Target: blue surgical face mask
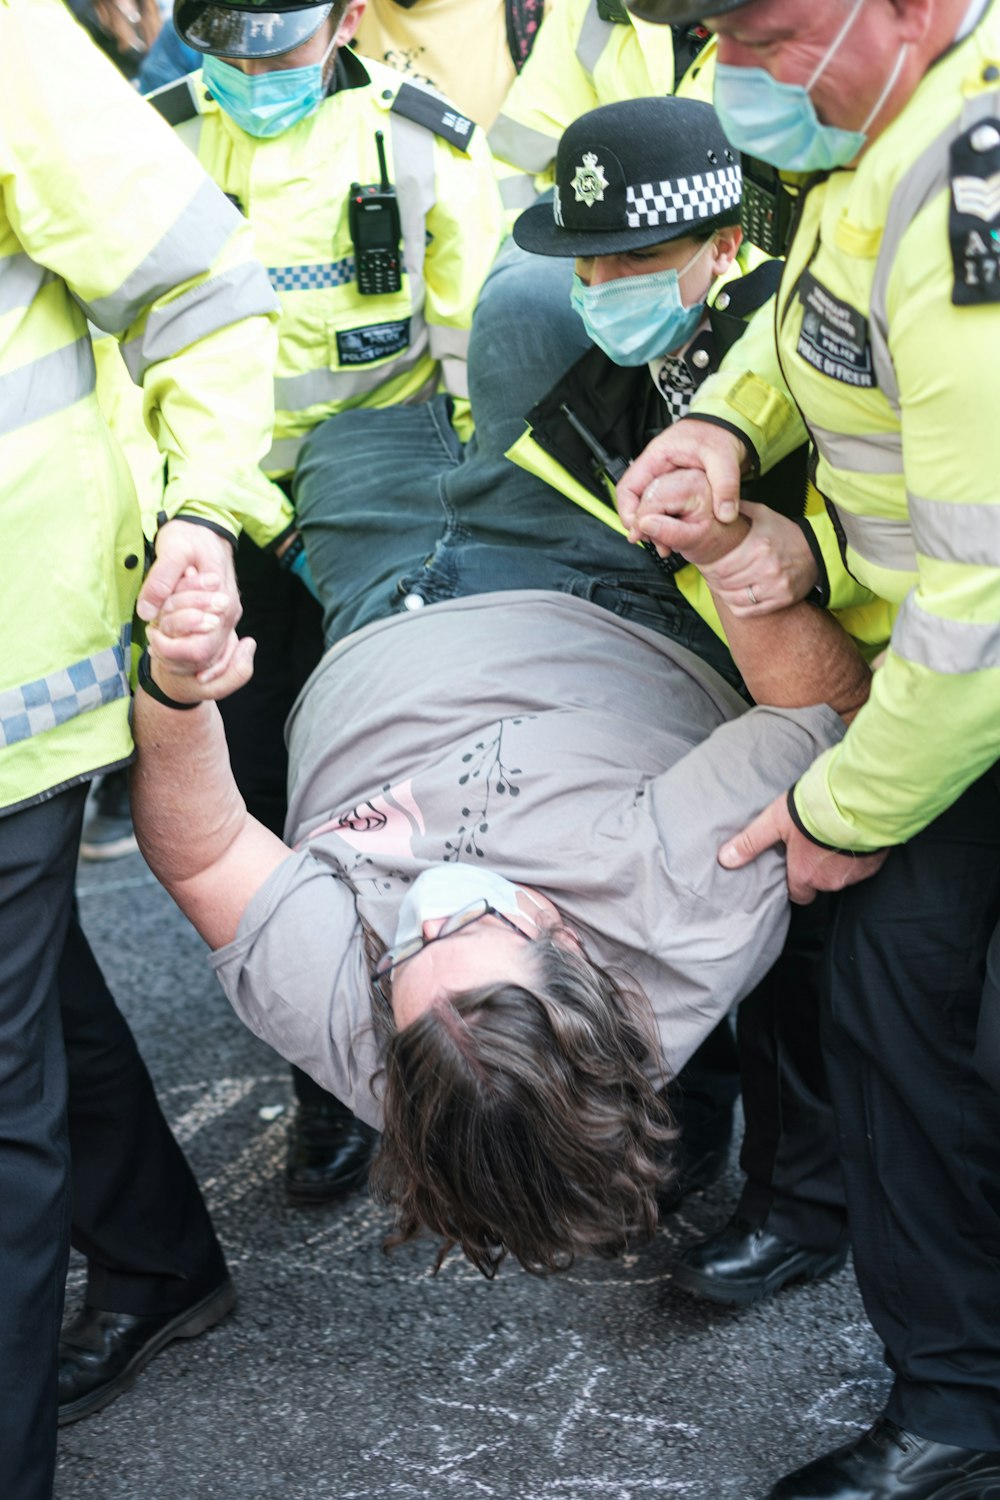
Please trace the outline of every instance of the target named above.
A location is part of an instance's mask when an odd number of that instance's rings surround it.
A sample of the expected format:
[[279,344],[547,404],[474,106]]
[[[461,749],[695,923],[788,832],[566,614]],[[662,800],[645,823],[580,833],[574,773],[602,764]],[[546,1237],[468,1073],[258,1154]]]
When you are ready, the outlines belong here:
[[[517,897],[522,889],[500,875],[487,869],[459,864],[440,864],[423,871],[410,887],[399,909],[393,946],[421,935],[425,921],[449,916],[483,898],[506,915],[524,920],[525,916]],[[525,897],[539,907],[539,903],[524,890]]]
[[847,130],[819,122],[810,94],[851,28],[865,0],[857,0],[843,26],[805,86],[776,81],[765,69],[717,64],[714,88],[714,104],[724,133],[735,148],[785,170],[801,172],[830,171],[855,159],[867,142],[867,131],[896,83],[908,49],[905,43],[882,91],[860,130]]
[[580,316],[590,338],[619,366],[639,366],[684,346],[694,334],[704,314],[704,300],[687,307],[682,301],[679,280],[716,243],[709,239],[682,268],[657,271],[645,275],[621,277],[597,286],[588,286],[576,275],[570,302]]
[[313,112],[323,100],[326,92],[325,72],[327,62],[337,42],[334,37],[321,61],[301,67],[250,75],[212,55],[206,55],[203,61],[203,76],[207,88],[223,110],[247,133],[257,138],[270,138],[282,134]]

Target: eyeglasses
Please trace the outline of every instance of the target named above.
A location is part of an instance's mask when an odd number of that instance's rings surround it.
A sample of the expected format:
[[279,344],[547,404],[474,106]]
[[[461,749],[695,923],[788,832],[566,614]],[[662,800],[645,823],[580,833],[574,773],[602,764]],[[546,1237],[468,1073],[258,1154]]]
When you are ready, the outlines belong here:
[[483,898],[449,916],[443,923],[441,929],[432,937],[417,936],[386,950],[370,975],[370,979],[376,991],[385,1002],[391,1003],[389,980],[396,969],[430,945],[456,934],[488,915],[495,917],[518,936],[530,941],[530,937],[506,915]]

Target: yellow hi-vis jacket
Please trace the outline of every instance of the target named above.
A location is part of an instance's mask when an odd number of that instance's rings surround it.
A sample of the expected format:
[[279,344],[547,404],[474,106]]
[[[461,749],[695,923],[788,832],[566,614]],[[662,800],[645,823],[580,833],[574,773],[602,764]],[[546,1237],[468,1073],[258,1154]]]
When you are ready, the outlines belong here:
[[817,479],[840,537],[841,573],[846,582],[890,601],[896,615],[886,665],[875,675],[871,696],[839,746],[816,761],[793,792],[796,815],[808,835],[835,848],[864,851],[903,842],[924,827],[1000,757],[1000,4],[993,0],[975,26],[932,66],[901,113],[851,170],[838,170],[807,187],[777,302],[777,342],[745,339],[696,399],[693,407],[731,424],[751,441],[765,466],[801,433],[800,412],[818,452]]
[[0,630],[0,813],[39,801],[128,757],[129,645],[134,602],[142,579],[143,542],[136,497],[125,462],[98,407],[88,319],[119,337],[166,465],[165,512],[195,517],[233,533],[257,493],[254,468],[270,436],[275,297],[251,251],[250,230],[164,125],[137,97],[56,0],[0,0]]
[[[638,97],[675,93],[676,67],[673,28],[634,19],[613,21],[603,18],[596,0],[560,0],[544,21],[527,62],[509,92],[489,135],[505,209],[511,217],[533,203],[538,193],[550,187],[559,140],[571,123],[594,107]],[[712,40],[696,56],[676,88],[679,95],[711,101],[716,45]]]
[[[254,228],[257,249],[282,305],[275,382],[275,441],[262,466],[267,475],[280,478],[293,472],[303,438],[319,423],[342,410],[421,402],[442,389],[455,397],[459,436],[470,436],[466,359],[473,307],[503,235],[503,217],[489,150],[481,130],[436,93],[345,49],[337,59],[337,87],[310,116],[277,137],[261,140],[246,134],[209,96],[198,72],[149,96],[226,194],[235,200]],[[351,184],[379,182],[376,131],[383,134],[389,179],[398,194],[405,272],[399,292],[362,296],[358,289],[348,214]]]

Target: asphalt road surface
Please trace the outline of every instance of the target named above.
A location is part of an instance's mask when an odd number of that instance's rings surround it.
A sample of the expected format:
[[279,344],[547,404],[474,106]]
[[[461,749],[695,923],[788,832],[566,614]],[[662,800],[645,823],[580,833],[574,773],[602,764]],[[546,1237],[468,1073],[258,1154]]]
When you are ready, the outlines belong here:
[[[388,1216],[361,1192],[337,1207],[303,1210],[285,1205],[281,1174],[292,1091],[285,1065],[237,1022],[206,964],[203,946],[137,855],[103,866],[82,864],[78,883],[83,920],[118,1001],[128,1015],[172,1121],[205,1190],[239,1290],[238,1309],[224,1324],[195,1340],[170,1345],[119,1402],[61,1432],[56,1500],[500,1500],[762,1500],[777,1476],[851,1436],[880,1411],[889,1382],[849,1268],[824,1283],[794,1288],[740,1313],[697,1302],[672,1287],[671,1262],[680,1247],[723,1221],[738,1191],[737,1164],[711,1192],[689,1200],[647,1248],[619,1263],[583,1263],[569,1273],[543,1281],[507,1266],[491,1284],[453,1254],[435,1278],[429,1241],[383,1255]],[[82,1294],[82,1263],[74,1256],[66,1304],[71,1311]]]

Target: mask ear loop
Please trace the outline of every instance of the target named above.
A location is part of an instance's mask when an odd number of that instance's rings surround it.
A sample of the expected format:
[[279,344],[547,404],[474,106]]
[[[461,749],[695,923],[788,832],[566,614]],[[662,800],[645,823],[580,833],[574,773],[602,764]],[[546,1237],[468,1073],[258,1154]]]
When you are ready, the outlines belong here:
[[338,48],[338,42],[339,26],[334,32],[328,47],[319,62],[320,75],[325,84],[327,80],[327,68],[331,57]]
[[904,43],[901,47],[895,64],[884,87],[871,111],[860,129],[860,134],[866,134],[872,123],[877,117],[896,84],[905,61],[909,48],[910,43]]
[[804,88],[806,92],[810,93],[851,28],[865,0],[855,0],[855,5]]
[[702,245],[682,268],[677,271],[678,282],[698,262],[707,251],[715,245],[716,241],[716,236],[713,232],[713,236]]

